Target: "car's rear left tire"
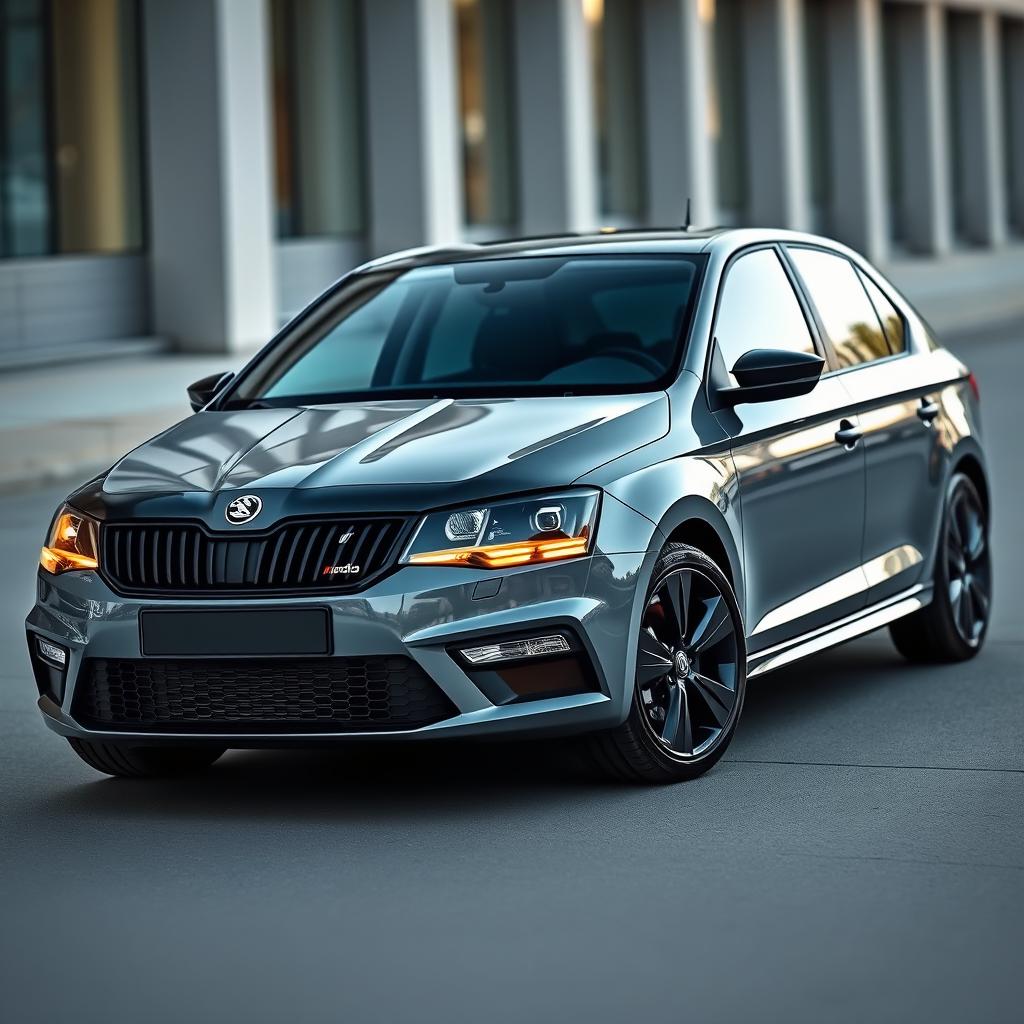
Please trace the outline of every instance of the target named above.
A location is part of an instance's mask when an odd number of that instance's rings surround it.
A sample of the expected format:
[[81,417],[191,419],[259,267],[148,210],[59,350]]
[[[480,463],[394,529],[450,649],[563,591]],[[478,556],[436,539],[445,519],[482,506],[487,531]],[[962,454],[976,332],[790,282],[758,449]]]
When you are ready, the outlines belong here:
[[932,602],[927,606],[891,624],[890,633],[899,652],[910,661],[921,663],[959,662],[975,657],[984,642],[991,613],[992,575],[986,508],[974,483],[964,474],[955,472],[947,489],[943,518],[933,577],[934,588]]
[[208,768],[225,752],[225,748],[208,745],[135,747],[100,743],[69,737],[70,746],[86,764],[100,772],[117,777],[125,778],[176,777],[198,773]]
[[662,784],[693,779],[711,768],[723,755],[734,734],[742,708],[746,684],[744,636],[740,611],[729,580],[705,553],[685,544],[667,544],[655,566],[637,638],[637,665],[629,716],[618,728],[587,737],[590,751],[602,771],[615,778],[644,784]]

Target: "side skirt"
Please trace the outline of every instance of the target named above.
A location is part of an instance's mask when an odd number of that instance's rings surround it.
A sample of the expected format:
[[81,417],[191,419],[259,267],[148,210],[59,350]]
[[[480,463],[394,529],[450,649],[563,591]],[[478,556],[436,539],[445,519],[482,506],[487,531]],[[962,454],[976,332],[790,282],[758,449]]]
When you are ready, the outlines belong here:
[[916,585],[901,593],[862,611],[802,636],[748,655],[748,678],[759,676],[882,627],[929,604],[932,599],[932,583]]

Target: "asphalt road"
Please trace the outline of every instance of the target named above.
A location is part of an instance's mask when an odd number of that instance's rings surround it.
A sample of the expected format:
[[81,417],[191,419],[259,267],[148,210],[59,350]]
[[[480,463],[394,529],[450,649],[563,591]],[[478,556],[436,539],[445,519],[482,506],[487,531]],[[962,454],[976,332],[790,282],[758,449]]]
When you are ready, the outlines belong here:
[[995,492],[996,612],[987,648],[966,667],[911,668],[901,662],[884,633],[815,658],[752,684],[738,734],[724,762],[696,783],[643,790],[596,781],[548,746],[416,746],[357,752],[229,753],[204,780],[170,784],[101,780],[44,728],[36,715],[22,632],[41,534],[60,494],[53,490],[0,501],[0,651],[0,1019],[16,1024],[49,1022],[516,1021],[1019,1021],[1024,915],[1024,573],[1020,415],[1024,335],[1023,324],[972,339],[960,348],[980,376]]

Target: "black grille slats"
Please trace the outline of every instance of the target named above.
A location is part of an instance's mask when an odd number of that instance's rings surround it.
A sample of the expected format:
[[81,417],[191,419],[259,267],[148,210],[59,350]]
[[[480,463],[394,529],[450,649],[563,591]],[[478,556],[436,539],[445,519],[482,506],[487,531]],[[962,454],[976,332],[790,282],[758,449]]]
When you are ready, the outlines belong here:
[[216,659],[151,659],[129,660],[85,659],[74,699],[74,714],[82,723],[109,729],[167,731],[272,731],[276,728],[366,730],[411,729],[439,721],[456,714],[456,707],[414,661],[404,656],[378,656],[374,657],[222,660]]
[[[105,523],[101,528],[102,557],[101,571],[116,589],[129,593],[192,593],[313,592],[326,589],[357,590],[393,566],[405,520],[376,518],[363,520],[287,522],[264,534],[213,535],[198,523]],[[359,566],[359,571],[325,575],[326,566]]]

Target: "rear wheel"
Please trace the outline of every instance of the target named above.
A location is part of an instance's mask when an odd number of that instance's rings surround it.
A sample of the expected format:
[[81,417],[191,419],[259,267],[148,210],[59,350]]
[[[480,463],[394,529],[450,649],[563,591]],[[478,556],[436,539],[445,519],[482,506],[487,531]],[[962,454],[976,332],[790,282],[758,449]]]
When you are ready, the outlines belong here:
[[172,777],[198,773],[212,765],[224,752],[225,748],[213,746],[180,746],[134,747],[100,743],[70,738],[69,745],[90,767],[112,776],[130,778],[157,777]]
[[980,650],[987,631],[991,610],[992,576],[987,516],[984,505],[973,482],[963,474],[956,473],[949,485],[934,573],[934,594],[931,605],[891,624],[890,631],[897,649],[909,660],[916,662],[955,662],[971,658]]
[[745,652],[741,616],[729,581],[711,559],[693,547],[672,543],[665,548],[657,564],[636,643],[638,650],[635,682],[629,717],[616,729],[589,737],[592,753],[605,772],[626,780],[653,784],[679,781],[697,777],[717,762],[729,744],[741,711],[745,689]]

